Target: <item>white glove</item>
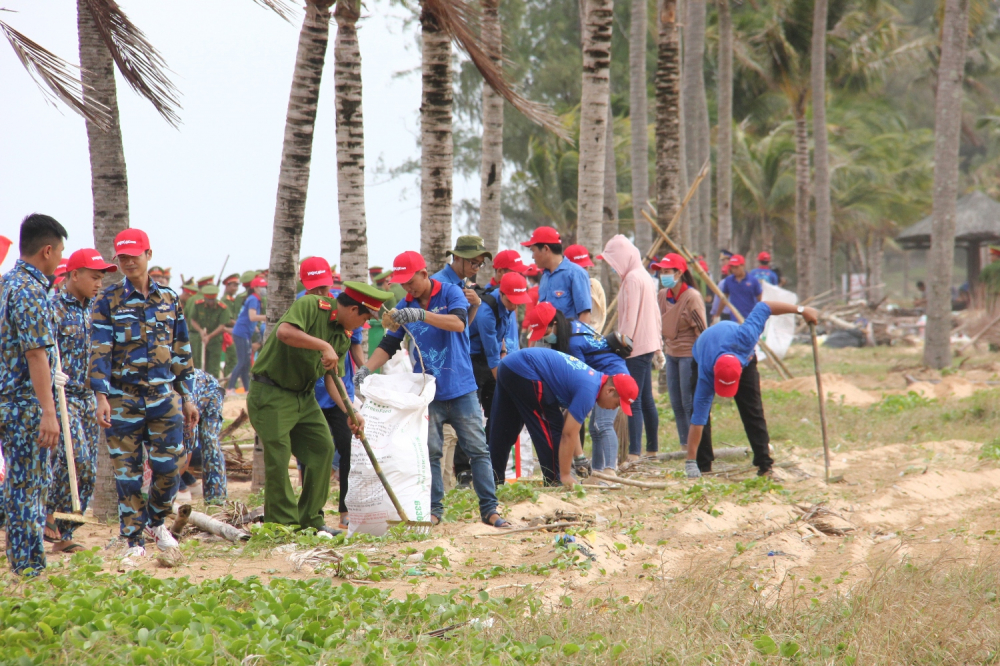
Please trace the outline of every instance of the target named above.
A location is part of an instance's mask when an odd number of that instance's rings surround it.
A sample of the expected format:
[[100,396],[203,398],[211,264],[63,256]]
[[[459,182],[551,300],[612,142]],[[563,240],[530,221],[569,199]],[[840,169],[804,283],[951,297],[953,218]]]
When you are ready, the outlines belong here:
[[665,366],[666,362],[666,358],[662,350],[658,350],[654,353],[653,362],[653,367],[657,370],[662,370]]
[[685,465],[685,470],[687,478],[692,479],[697,478],[701,478],[702,476],[697,464],[696,460],[686,460]]
[[53,376],[54,385],[58,388],[64,388],[69,380],[68,375],[63,372],[59,371],[54,371]]

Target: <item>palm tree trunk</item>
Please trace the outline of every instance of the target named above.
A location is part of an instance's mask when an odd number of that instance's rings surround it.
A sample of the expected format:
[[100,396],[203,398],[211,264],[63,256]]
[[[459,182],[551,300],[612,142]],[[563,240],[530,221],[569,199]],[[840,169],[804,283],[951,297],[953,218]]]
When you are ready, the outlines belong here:
[[[661,229],[666,229],[680,204],[679,188],[681,184],[683,165],[681,153],[682,148],[680,107],[681,103],[680,84],[680,48],[677,24],[677,0],[662,0],[660,4],[657,65],[655,81],[656,97],[656,186],[657,222]],[[681,233],[681,238],[686,241],[685,234]]]
[[882,299],[882,295],[884,291],[883,282],[884,248],[884,238],[879,232],[873,234],[868,254],[869,260],[869,278],[867,300],[871,303],[878,304]]
[[647,13],[647,0],[633,0],[630,30],[629,59],[630,89],[631,151],[632,207],[636,245],[644,257],[652,242],[652,229],[641,213],[644,209],[651,213],[646,205],[649,195],[647,81],[646,70],[646,51],[648,26]]
[[297,275],[297,268],[309,180],[314,132],[319,95],[329,36],[330,9],[334,0],[309,0],[301,29],[287,112],[273,230],[268,279],[268,332],[273,331],[275,325],[294,300]]
[[577,242],[583,245],[595,256],[601,249],[605,182],[608,112],[610,88],[609,69],[613,14],[613,0],[587,0],[584,28],[583,65],[579,151],[577,213]]
[[795,125],[795,169],[796,179],[795,202],[796,237],[797,292],[800,299],[806,298],[812,294],[810,259],[811,244],[809,218],[809,183],[810,175],[806,110],[806,96],[804,90],[797,95],[793,110]]
[[[122,141],[113,59],[99,32],[85,0],[77,0],[80,57],[85,104],[108,107],[111,118],[110,129],[104,131],[88,119],[86,123],[91,169],[94,238],[98,251],[108,260],[114,256],[114,237],[121,231],[129,227],[129,208],[127,174]],[[116,520],[119,515],[114,466],[105,443],[104,430],[100,428],[96,475],[96,485],[90,507],[94,516],[101,521]],[[106,284],[114,281],[113,274],[106,274]]]
[[339,0],[334,13],[338,28],[335,40],[335,77],[336,99],[338,185],[338,208],[341,237],[340,269],[344,280],[367,282],[368,255],[365,201],[364,127],[363,120],[361,58],[357,36],[356,23],[359,17],[360,4],[355,0]]
[[[483,119],[480,212],[479,232],[488,251],[494,255],[498,252],[501,221],[501,209],[504,107],[503,99],[488,85],[483,84],[482,107]],[[497,66],[502,68],[502,55],[501,24],[499,18],[499,0],[482,0],[482,21],[481,38],[483,47]],[[477,274],[480,281],[484,286],[493,275],[492,263],[488,262]]]
[[421,252],[429,268],[436,271],[447,262],[447,251],[451,249],[453,169],[452,112],[453,102],[451,59],[451,41],[435,14],[425,6],[421,12],[422,35],[421,168]]
[[936,93],[933,204],[933,218],[928,267],[928,288],[927,321],[925,336],[924,363],[934,369],[950,366],[951,300],[950,290],[953,270],[956,199],[958,192],[958,167],[964,70],[968,24],[968,0],[945,0]]
[[702,247],[717,255],[717,244],[713,242],[711,215],[712,206],[711,201],[712,184],[711,171],[710,126],[706,87],[704,83],[704,59],[702,59],[701,75],[698,79],[700,89],[697,104],[698,118],[697,133],[699,154],[698,161],[700,170],[702,165],[708,163],[708,175],[699,187],[698,195],[700,200],[699,209],[701,220],[699,227]]
[[814,191],[816,216],[815,225],[815,292],[820,293],[825,291],[831,286],[832,234],[830,180],[825,103],[826,38],[828,7],[828,0],[815,0],[811,49],[811,94],[813,107],[814,157]]
[[[601,248],[605,247],[608,241],[618,233],[619,227],[619,212],[617,194],[617,167],[614,146],[613,123],[614,119],[609,94],[606,139],[604,184],[603,218]],[[607,263],[603,262],[599,269],[602,283],[608,303],[612,300],[617,292],[617,283],[611,270]],[[647,229],[651,232],[651,228],[646,224]]]
[[717,178],[717,225],[718,247],[733,250],[732,209],[732,106],[733,84],[733,29],[729,0],[718,0],[719,34],[718,90]]
[[[684,17],[684,27],[683,90],[685,155],[688,178],[692,180],[700,170],[703,162],[699,160],[701,153],[700,132],[700,111],[704,79],[703,75],[705,24],[705,0],[685,0]],[[690,230],[690,240],[696,252],[706,252],[707,248],[702,245],[703,233],[702,227],[701,198],[698,194],[692,198],[688,206]]]

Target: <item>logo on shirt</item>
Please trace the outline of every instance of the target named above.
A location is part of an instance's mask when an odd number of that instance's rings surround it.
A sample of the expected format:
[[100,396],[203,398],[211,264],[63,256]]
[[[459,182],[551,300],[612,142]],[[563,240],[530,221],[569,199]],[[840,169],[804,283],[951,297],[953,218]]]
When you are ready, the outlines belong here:
[[560,297],[560,298],[566,295],[566,292],[564,291],[555,291],[554,294],[556,297]]

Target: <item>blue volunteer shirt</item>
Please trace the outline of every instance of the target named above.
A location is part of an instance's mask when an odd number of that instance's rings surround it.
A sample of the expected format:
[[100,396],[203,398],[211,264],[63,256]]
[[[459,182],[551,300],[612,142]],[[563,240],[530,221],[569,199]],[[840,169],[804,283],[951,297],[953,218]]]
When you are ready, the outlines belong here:
[[562,261],[554,271],[545,270],[541,278],[539,288],[539,302],[549,302],[569,319],[577,319],[581,312],[592,310],[590,279],[587,271],[564,257]]
[[[746,275],[743,280],[737,280],[734,275],[729,275],[720,283],[719,288],[729,298],[730,302],[745,319],[756,305],[762,293],[762,287],[759,281],[750,275]],[[713,307],[713,314],[717,314],[717,307]]]
[[510,315],[515,314],[507,311],[499,297],[499,292],[493,295],[497,301],[497,314],[484,298],[483,303],[478,309],[476,317],[469,326],[470,354],[475,355],[484,355],[490,368],[496,368],[500,364],[502,347],[509,324]]
[[625,361],[611,350],[605,337],[597,333],[593,328],[579,321],[572,321],[571,326],[571,335],[569,347],[572,356],[583,359],[589,366],[605,375],[613,376],[617,374],[630,374]]
[[[349,352],[344,364],[345,370],[345,374],[342,378],[348,397],[353,401],[355,393],[354,377],[356,372],[353,359]],[[330,396],[326,389],[325,378],[322,377],[316,381],[315,390],[315,394],[317,401],[322,409],[336,408],[336,404]],[[350,338],[351,345],[362,343],[362,329],[357,329],[352,334]]]
[[762,283],[767,282],[773,285],[777,286],[779,282],[777,274],[769,268],[759,267],[750,271],[750,275]]
[[714,365],[718,358],[725,354],[734,354],[745,368],[755,353],[755,347],[771,314],[771,308],[766,303],[757,303],[743,324],[727,321],[720,322],[706,329],[698,338],[693,348],[692,355],[698,366],[698,379],[694,399],[693,415],[691,421],[692,425],[706,425],[715,395],[714,384]]
[[250,321],[249,312],[260,314],[261,308],[261,303],[259,298],[255,295],[251,295],[245,301],[233,329],[232,335],[247,339],[251,339],[256,323]]
[[552,396],[562,408],[566,408],[576,421],[582,424],[596,403],[603,379],[602,374],[577,358],[551,349],[541,348],[528,348],[510,354],[500,363],[503,367],[528,380],[541,383],[546,390],[542,396]]
[[[434,278],[427,311],[436,314],[457,314],[467,325],[461,333],[446,331],[421,322],[406,325],[421,351],[426,371],[435,377],[437,386],[435,400],[450,400],[478,390],[471,363],[467,318],[469,303],[460,287],[454,284],[442,283]],[[382,342],[394,341],[397,349],[406,332],[402,327],[395,332],[387,332]],[[397,304],[396,308],[421,308],[420,302],[408,294],[406,298]],[[414,373],[424,371],[419,354],[413,353]],[[386,349],[392,348],[390,343]]]
[[[503,340],[506,353],[508,354],[519,349],[519,327],[517,317],[517,311],[508,312],[503,336]],[[499,286],[494,286],[487,292],[500,302],[500,293]],[[502,316],[504,309],[501,309]]]
[[436,280],[444,284],[452,284],[464,287],[465,281],[456,274],[449,263],[441,270],[431,276],[431,279]]

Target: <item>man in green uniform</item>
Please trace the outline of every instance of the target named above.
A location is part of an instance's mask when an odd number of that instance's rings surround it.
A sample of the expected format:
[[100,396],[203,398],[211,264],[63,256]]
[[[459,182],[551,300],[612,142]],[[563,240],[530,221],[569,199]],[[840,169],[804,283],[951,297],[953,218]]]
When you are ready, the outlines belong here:
[[[315,396],[315,382],[326,374],[325,383],[330,396],[337,392],[332,375],[344,376],[344,358],[350,347],[350,334],[374,316],[389,294],[359,282],[346,282],[344,290],[336,299],[324,296],[306,295],[294,302],[265,343],[255,362],[247,405],[250,421],[263,445],[265,464],[265,521],[288,525],[296,524],[332,534],[340,533],[324,525],[323,508],[328,498],[334,446],[329,426]],[[288,476],[288,463],[292,454],[303,467],[302,491],[297,503]]]
[[182,284],[182,290],[179,299],[182,306],[186,306],[191,297],[198,293],[198,289],[193,279],[191,279]]
[[224,301],[219,299],[219,287],[209,284],[201,288],[201,297],[195,301],[195,306],[189,316],[189,321],[194,322],[202,332],[202,342],[205,347],[205,366],[203,370],[212,377],[218,379],[222,355],[223,333],[231,318],[230,310]]
[[199,310],[204,301],[201,291],[215,280],[213,276],[205,276],[197,281],[197,292],[184,305],[189,327],[189,336],[192,353],[192,361],[195,368],[205,370],[202,363],[203,355],[202,344],[208,333],[199,323],[200,315]]
[[[370,278],[377,289],[391,293],[390,297],[385,302],[386,311],[393,309],[397,303],[405,298],[407,294],[400,284],[388,283],[388,279],[392,274],[392,270],[385,271],[379,266],[374,266],[369,269]],[[370,357],[378,347],[385,334],[380,318],[376,318],[371,321],[367,336],[368,342],[368,356]]]
[[220,301],[226,304],[229,314],[229,319],[226,324],[223,336],[225,371],[227,375],[236,367],[237,357],[235,346],[230,338],[227,346],[226,341],[226,334],[231,335],[233,326],[239,314],[236,304],[236,295],[240,286],[240,276],[237,272],[224,278],[223,282],[224,292],[220,297]]

